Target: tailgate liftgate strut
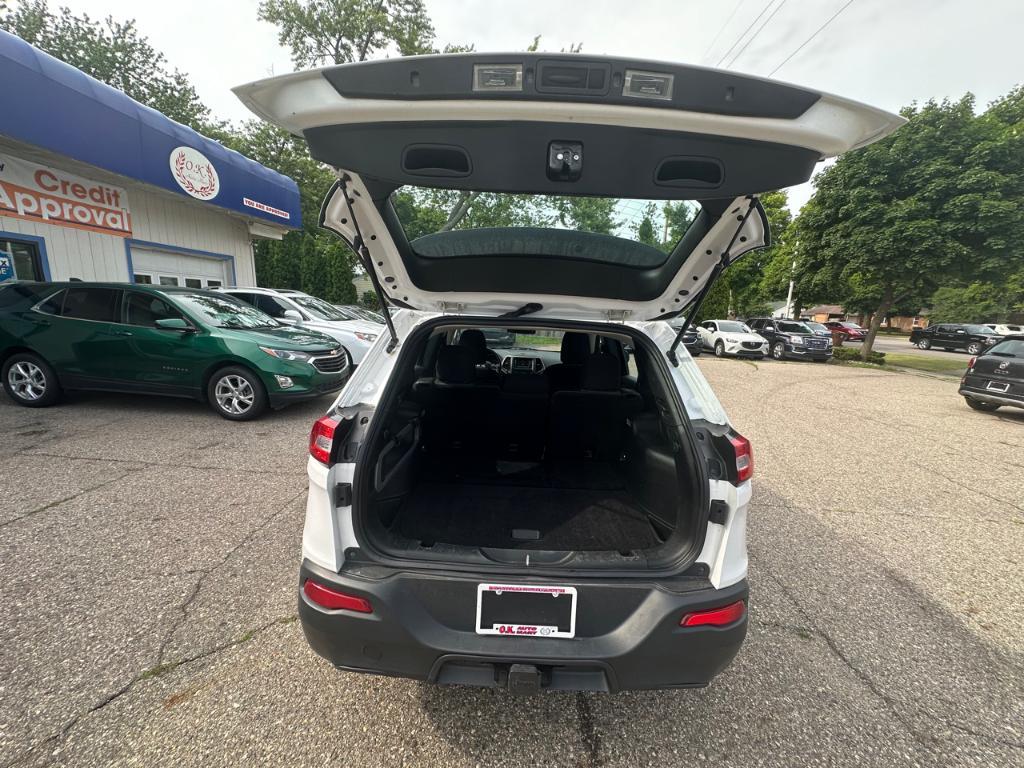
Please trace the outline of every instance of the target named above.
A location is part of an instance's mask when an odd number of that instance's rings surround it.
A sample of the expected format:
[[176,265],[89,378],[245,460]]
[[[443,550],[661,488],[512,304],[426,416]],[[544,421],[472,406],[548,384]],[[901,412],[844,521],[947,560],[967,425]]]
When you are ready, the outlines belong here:
[[745,224],[757,206],[757,196],[750,196],[748,206],[726,248],[723,252],[719,261],[712,270],[708,280],[694,300],[691,310],[687,313],[686,318],[675,339],[666,354],[674,366],[678,367],[679,363],[677,349],[681,343],[686,332],[691,326],[709,292],[723,271],[731,262],[731,251]]

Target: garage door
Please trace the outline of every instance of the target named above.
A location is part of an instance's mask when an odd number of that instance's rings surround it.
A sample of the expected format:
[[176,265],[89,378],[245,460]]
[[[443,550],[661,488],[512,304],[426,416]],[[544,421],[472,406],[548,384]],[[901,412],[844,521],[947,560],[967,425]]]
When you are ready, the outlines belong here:
[[132,247],[133,281],[137,283],[202,288],[218,287],[231,284],[231,264],[229,260],[143,248]]

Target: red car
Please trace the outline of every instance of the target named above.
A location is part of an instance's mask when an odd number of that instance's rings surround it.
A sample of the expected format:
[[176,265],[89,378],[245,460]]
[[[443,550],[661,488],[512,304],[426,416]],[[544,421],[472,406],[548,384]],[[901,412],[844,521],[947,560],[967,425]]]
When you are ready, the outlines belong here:
[[843,321],[829,321],[823,324],[830,330],[839,333],[844,341],[864,341],[867,335],[867,330],[862,328],[855,323]]

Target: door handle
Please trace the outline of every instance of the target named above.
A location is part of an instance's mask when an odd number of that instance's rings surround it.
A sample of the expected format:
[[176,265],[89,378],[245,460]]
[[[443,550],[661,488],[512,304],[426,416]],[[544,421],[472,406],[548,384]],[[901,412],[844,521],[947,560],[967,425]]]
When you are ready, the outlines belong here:
[[112,331],[112,335],[129,337],[133,335],[131,331],[123,330],[116,330]]

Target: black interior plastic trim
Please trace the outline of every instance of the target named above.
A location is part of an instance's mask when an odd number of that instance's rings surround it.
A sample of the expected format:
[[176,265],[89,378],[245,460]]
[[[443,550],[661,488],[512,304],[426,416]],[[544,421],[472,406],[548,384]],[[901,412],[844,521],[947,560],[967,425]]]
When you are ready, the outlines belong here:
[[[464,121],[456,122],[391,122],[317,127],[304,132],[314,159],[384,182],[476,191],[560,195],[582,195],[649,200],[705,198],[713,191],[714,197],[737,197],[791,186],[808,181],[820,156],[816,150],[773,143],[703,134],[578,123],[491,121]],[[411,144],[459,147],[472,159],[470,173],[457,176],[423,177],[403,167],[404,152]],[[703,179],[674,181],[670,186],[656,181],[656,169],[668,158],[704,158],[721,166],[722,182],[712,187]],[[579,178],[571,181],[548,177],[548,148],[553,141],[581,143],[586,149]]]
[[463,147],[445,144],[410,144],[402,152],[402,169],[410,175],[432,177],[462,177],[472,174],[472,164],[470,156]]
[[[342,65],[323,70],[323,77],[345,98],[398,99],[404,100],[449,99],[582,101],[749,117],[794,119],[805,113],[820,97],[819,93],[798,87],[731,72],[655,61],[609,57],[555,56],[540,53],[490,54],[472,54],[421,57],[403,57]],[[668,74],[674,77],[672,100],[646,99],[623,95],[622,88],[626,69]],[[473,91],[474,65],[497,65],[521,64],[523,68],[522,91]],[[608,72],[606,87],[569,88],[550,82],[545,86],[540,80],[544,70],[554,71],[560,67],[568,71],[585,68]]]
[[721,162],[713,158],[701,157],[669,157],[661,161],[655,172],[655,184],[667,186],[680,186],[689,187],[702,186],[711,189],[721,186],[724,179],[724,170]]

